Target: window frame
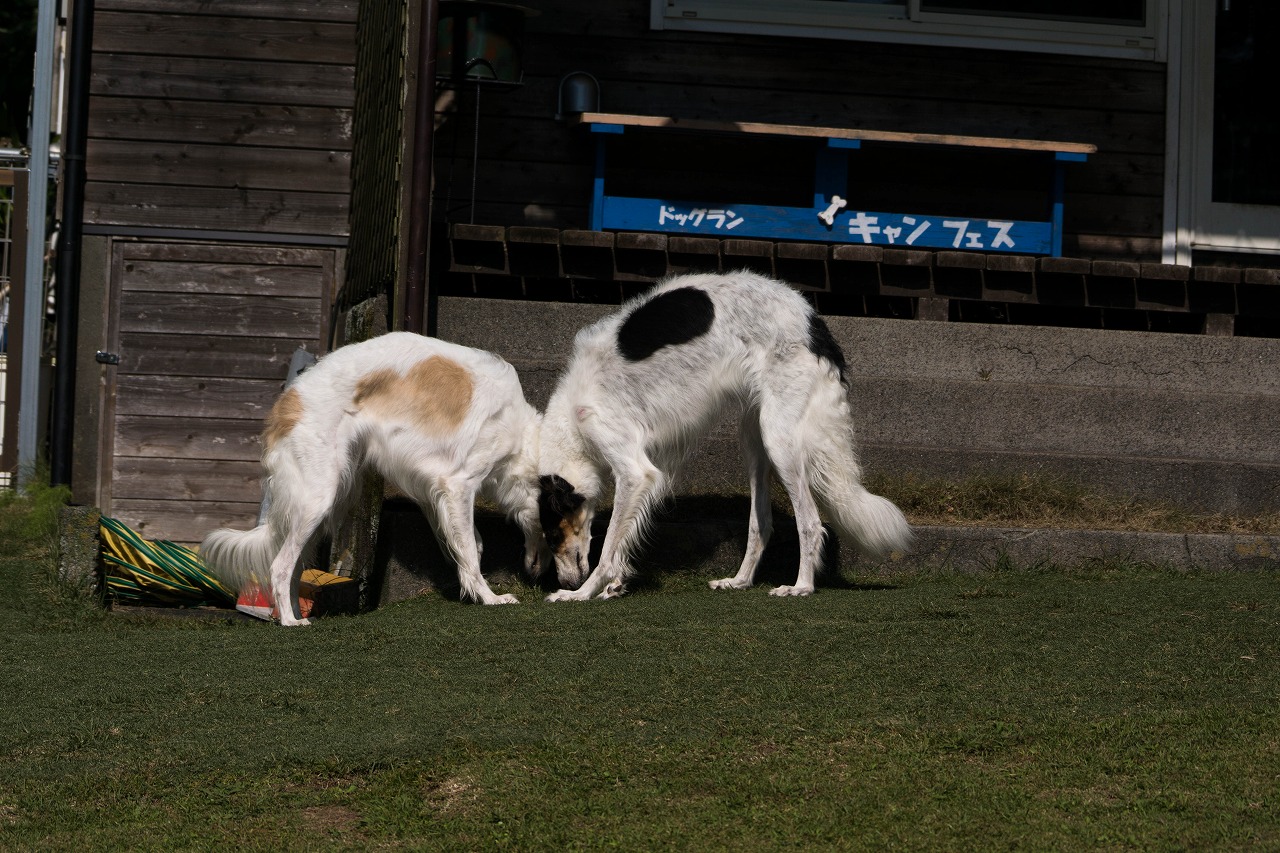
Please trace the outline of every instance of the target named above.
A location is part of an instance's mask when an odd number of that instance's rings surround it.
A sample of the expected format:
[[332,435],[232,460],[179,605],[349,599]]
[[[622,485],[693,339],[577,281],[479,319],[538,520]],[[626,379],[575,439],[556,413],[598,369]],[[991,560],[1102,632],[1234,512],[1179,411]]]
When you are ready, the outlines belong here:
[[1026,17],[1007,17],[979,11],[968,12],[923,11],[920,0],[868,2],[836,2],[832,0],[651,0],[651,29],[660,30],[717,32],[1024,51],[1129,59],[1164,61],[1166,56],[1164,17],[1167,0],[1146,0],[1146,19],[1142,25],[1100,24]]

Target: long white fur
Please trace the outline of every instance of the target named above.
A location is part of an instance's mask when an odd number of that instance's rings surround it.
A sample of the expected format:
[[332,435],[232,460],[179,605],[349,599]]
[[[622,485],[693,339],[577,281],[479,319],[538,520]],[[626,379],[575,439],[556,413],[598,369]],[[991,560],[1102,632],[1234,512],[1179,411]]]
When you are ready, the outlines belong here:
[[[791,497],[802,546],[796,583],[771,590],[773,595],[807,595],[813,592],[815,575],[821,567],[824,534],[818,507],[824,509],[839,532],[867,555],[908,549],[913,533],[897,506],[863,489],[847,390],[832,362],[816,356],[809,348],[811,307],[803,297],[783,283],[746,271],[729,274],[701,274],[671,278],[576,335],[573,355],[548,404],[541,432],[539,474],[561,476],[585,499],[576,539],[554,553],[560,578],[586,575],[591,518],[611,476],[615,485],[613,509],[597,567],[577,590],[562,589],[548,597],[555,601],[610,597],[624,592],[632,558],[658,502],[667,493],[683,459],[726,408],[741,407],[740,438],[750,481],[752,507],[745,557],[736,576],[711,582],[711,588],[750,588],[772,528],[768,483],[772,468]],[[639,362],[623,359],[617,345],[619,327],[635,309],[658,294],[681,287],[698,287],[710,296],[716,313],[710,331],[684,344],[666,346]]]
[[[344,516],[360,468],[369,464],[422,508],[440,540],[457,564],[463,598],[490,604],[516,603],[514,595],[495,595],[480,572],[480,541],[472,522],[476,494],[486,494],[525,531],[525,567],[536,575],[546,550],[538,520],[535,456],[540,414],[526,402],[514,368],[494,354],[402,331],[339,348],[302,373],[290,387],[300,395],[303,414],[288,434],[263,451],[264,490],[270,494],[266,522],[248,532],[225,529],[208,534],[200,553],[217,574],[237,588],[252,577],[268,578],[281,625],[306,625],[297,608],[302,561],[324,523],[331,527]],[[458,429],[446,435],[430,434],[410,417],[389,418],[353,402],[362,379],[389,368],[401,375],[431,356],[440,356],[464,368],[472,381],[470,406]]]

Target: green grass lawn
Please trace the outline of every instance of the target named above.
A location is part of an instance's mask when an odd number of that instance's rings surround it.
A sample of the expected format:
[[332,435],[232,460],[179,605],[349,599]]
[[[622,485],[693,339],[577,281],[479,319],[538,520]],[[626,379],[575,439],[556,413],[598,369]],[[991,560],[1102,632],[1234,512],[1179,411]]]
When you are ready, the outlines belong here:
[[1280,848],[1280,600],[1275,573],[1186,573],[1140,564],[828,580],[810,599],[774,599],[765,590],[711,592],[702,576],[657,573],[620,601],[550,605],[523,584],[499,585],[526,603],[500,608],[465,605],[431,594],[358,617],[337,617],[291,631],[263,623],[214,623],[101,616],[52,580],[48,549],[26,501],[9,501],[0,515],[0,850],[228,849],[821,849],[1018,850]]

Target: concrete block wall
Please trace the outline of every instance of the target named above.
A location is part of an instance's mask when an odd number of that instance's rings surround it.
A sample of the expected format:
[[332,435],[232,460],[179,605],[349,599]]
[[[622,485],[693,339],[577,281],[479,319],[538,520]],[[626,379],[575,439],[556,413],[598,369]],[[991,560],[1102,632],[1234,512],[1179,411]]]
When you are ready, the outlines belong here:
[[[1036,472],[1064,475],[1098,490],[1167,501],[1202,510],[1247,513],[1280,510],[1280,340],[860,318],[828,317],[828,323],[847,356],[861,452],[869,472],[933,479],[960,479],[973,474]],[[615,309],[611,306],[444,297],[439,300],[438,333],[442,338],[495,351],[516,365],[531,403],[543,406],[569,353],[576,330]],[[722,423],[691,462],[676,491],[683,495],[734,495],[746,490],[732,422]]]

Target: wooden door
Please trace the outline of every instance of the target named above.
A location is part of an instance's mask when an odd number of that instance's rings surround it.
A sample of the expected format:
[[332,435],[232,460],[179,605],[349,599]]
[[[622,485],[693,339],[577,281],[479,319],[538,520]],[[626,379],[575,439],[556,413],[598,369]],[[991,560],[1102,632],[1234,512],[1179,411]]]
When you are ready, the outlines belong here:
[[105,371],[99,503],[103,510],[149,538],[195,543],[216,526],[252,527],[261,501],[259,435],[265,415],[282,388],[292,353],[300,346],[317,355],[326,351],[328,312],[338,264],[335,249],[136,242],[115,242],[112,251],[112,293],[108,340],[120,363]]

